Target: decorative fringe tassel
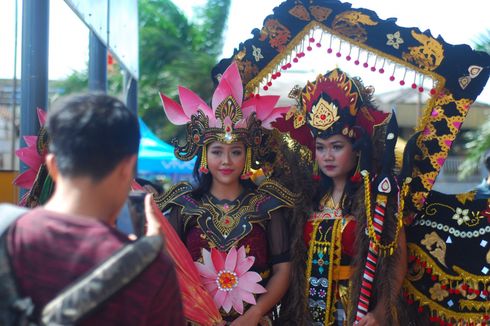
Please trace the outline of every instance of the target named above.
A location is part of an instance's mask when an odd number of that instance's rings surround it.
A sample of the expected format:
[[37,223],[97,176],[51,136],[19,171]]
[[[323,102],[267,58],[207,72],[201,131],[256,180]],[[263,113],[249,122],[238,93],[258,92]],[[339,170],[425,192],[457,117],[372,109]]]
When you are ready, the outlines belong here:
[[251,147],[249,145],[246,150],[246,160],[244,169],[242,173],[241,178],[243,180],[249,179],[252,175],[251,169],[252,151]]
[[315,159],[313,167],[312,179],[315,181],[319,181],[320,179],[318,163],[317,163],[316,159]]
[[203,145],[202,148],[202,153],[200,165],[199,171],[202,173],[207,174],[209,171],[207,165],[207,145]]

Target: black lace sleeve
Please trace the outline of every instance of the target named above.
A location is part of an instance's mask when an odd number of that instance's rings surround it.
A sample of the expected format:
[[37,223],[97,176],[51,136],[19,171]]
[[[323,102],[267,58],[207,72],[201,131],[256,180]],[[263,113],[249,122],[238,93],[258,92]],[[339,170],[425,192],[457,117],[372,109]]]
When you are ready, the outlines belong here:
[[168,219],[170,223],[177,233],[182,241],[184,241],[184,224],[182,216],[180,207],[176,206],[172,206],[170,210],[169,211],[165,213],[165,215]]
[[289,240],[289,236],[288,227],[283,208],[275,211],[270,214],[271,218],[268,224],[267,231],[269,245],[270,261],[271,265],[290,261]]

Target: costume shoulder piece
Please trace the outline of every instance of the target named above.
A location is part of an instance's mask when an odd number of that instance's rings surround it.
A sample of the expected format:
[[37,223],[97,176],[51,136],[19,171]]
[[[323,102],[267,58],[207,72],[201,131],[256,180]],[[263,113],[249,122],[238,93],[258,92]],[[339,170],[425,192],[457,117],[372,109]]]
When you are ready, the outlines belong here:
[[169,208],[169,206],[173,204],[176,205],[183,206],[182,201],[182,196],[189,194],[193,190],[192,185],[188,182],[181,182],[171,187],[171,188],[165,193],[154,196],[155,201],[162,212]]
[[298,194],[294,193],[289,190],[283,185],[277,181],[271,179],[267,179],[258,187],[257,192],[263,194],[269,195],[271,200],[275,202],[277,206],[276,208],[283,207],[291,208],[294,207],[295,202],[298,198]]

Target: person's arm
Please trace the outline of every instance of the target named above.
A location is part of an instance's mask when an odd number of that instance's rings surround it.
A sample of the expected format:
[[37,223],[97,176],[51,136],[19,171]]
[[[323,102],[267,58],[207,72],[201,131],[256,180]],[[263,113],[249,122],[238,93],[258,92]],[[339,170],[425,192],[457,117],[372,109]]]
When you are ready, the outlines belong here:
[[[395,264],[395,270],[393,271],[396,277],[394,286],[392,292],[395,296],[399,294],[407,271],[407,252],[406,237],[405,232],[403,226],[400,231],[398,242],[399,260],[397,264]],[[371,326],[384,325],[386,309],[389,300],[385,297],[380,297],[374,309],[365,316],[358,324],[360,326]]]
[[287,291],[290,283],[291,267],[289,260],[289,237],[287,223],[282,210],[271,213],[271,219],[267,227],[267,236],[269,244],[269,254],[271,255],[272,275],[266,286],[267,292],[258,297],[257,304],[252,306],[240,317],[233,321],[232,326],[245,325],[257,325],[262,317],[268,314],[275,305],[278,304]]
[[231,323],[231,326],[237,326],[242,325],[246,326],[259,324],[261,318],[267,314],[282,298],[286,292],[289,286],[291,265],[288,261],[284,263],[280,263],[273,266],[273,275],[266,286],[267,292],[261,295],[257,300],[257,304],[252,306],[240,317]]

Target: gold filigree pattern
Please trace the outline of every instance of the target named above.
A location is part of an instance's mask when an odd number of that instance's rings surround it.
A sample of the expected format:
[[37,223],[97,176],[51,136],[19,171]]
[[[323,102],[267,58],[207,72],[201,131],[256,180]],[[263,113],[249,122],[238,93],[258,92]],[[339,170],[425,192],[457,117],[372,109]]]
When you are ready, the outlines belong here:
[[361,43],[367,41],[367,32],[363,25],[374,26],[378,24],[377,22],[373,20],[367,15],[361,12],[357,11],[346,11],[336,16],[332,24],[332,28],[339,33],[353,40]]
[[425,246],[428,252],[429,251],[443,266],[447,267],[445,260],[447,247],[446,249],[446,243],[439,236],[436,232],[433,232],[429,234],[426,234],[424,239],[420,243]]
[[310,117],[311,125],[317,129],[324,131],[332,126],[335,122],[339,120],[340,116],[338,114],[338,108],[333,103],[329,103],[325,100],[322,97],[319,102],[312,108],[312,112],[310,113]]
[[403,53],[403,59],[409,62],[414,64],[420,68],[425,70],[432,71],[439,67],[444,57],[444,50],[442,44],[435,39],[426,35],[417,33],[416,31],[412,30],[411,33],[414,38],[422,44],[422,45],[415,47],[409,47],[409,53]]
[[464,204],[468,201],[472,202],[474,200],[476,193],[475,191],[469,191],[471,192],[461,193],[456,195],[457,200],[462,204]]
[[263,41],[269,39],[270,46],[280,52],[284,50],[289,41],[291,37],[291,33],[288,28],[283,25],[276,19],[267,19],[261,31],[260,41]]

